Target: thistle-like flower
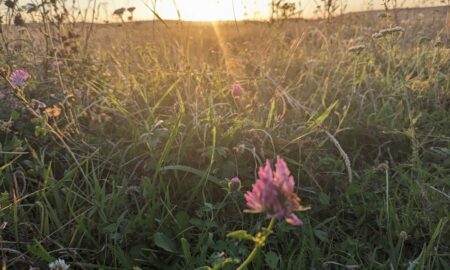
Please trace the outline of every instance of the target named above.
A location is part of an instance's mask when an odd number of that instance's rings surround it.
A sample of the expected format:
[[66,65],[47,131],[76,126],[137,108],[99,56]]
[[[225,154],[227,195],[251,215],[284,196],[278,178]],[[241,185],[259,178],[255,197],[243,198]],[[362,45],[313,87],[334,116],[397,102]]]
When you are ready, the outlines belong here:
[[63,259],[58,259],[55,261],[50,263],[49,265],[49,269],[52,270],[65,270],[69,269],[70,265],[66,263]]
[[18,88],[23,88],[27,85],[28,81],[31,77],[31,76],[27,71],[23,70],[15,70],[10,76],[10,80],[13,87]]
[[241,96],[244,92],[244,90],[240,83],[238,82],[234,82],[231,88],[231,93],[233,97]]
[[272,169],[269,161],[267,159],[265,167],[260,167],[258,174],[259,177],[256,182],[252,187],[252,192],[248,191],[245,195],[247,205],[250,209],[245,211],[252,213],[266,213],[268,218],[284,219],[289,223],[293,225],[303,225],[303,223],[293,212],[305,209],[300,206],[300,199],[294,192],[294,187],[295,183],[285,161],[281,158],[277,156],[276,168],[275,173]]

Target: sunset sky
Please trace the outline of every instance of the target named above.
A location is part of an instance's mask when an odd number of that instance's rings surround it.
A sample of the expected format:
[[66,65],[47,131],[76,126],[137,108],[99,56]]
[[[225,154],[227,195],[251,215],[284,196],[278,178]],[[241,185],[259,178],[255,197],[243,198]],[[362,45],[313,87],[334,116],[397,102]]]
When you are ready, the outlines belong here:
[[[161,17],[165,19],[178,19],[177,8],[182,20],[201,21],[220,20],[265,19],[270,15],[269,6],[270,0],[156,0],[156,10]],[[100,7],[100,19],[112,19],[110,16],[115,9],[132,6],[137,7],[134,16],[135,20],[144,20],[153,19],[153,16],[148,7],[153,7],[155,0],[96,0]],[[346,12],[382,8],[382,0],[336,0],[347,4]],[[317,3],[322,3],[322,0],[297,0],[296,3],[300,2],[304,17],[310,18],[315,16],[314,13]],[[432,4],[436,5],[440,3],[440,0],[398,0],[404,7],[412,7],[423,6]],[[79,0],[83,6],[89,2],[93,2],[93,0]]]

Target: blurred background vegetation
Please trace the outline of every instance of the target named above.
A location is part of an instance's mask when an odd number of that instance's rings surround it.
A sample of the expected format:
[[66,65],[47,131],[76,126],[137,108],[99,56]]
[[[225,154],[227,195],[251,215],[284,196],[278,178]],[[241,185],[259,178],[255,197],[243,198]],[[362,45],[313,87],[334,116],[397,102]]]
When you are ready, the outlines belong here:
[[[243,193],[250,189],[260,164],[279,155],[285,158],[300,188],[296,190],[305,206],[310,205],[313,209],[300,215],[306,225],[296,229],[282,222],[251,269],[448,269],[449,260],[450,96],[449,6],[404,10],[397,2],[387,1],[382,11],[341,14],[346,8],[338,1],[318,1],[319,19],[306,20],[299,17],[301,7],[288,1],[273,1],[272,17],[266,21],[194,22],[159,20],[134,22],[132,6],[113,11],[118,23],[98,23],[95,9],[84,12],[72,6],[72,1],[44,0],[27,2],[2,1],[0,73],[6,78],[16,69],[26,69],[32,76],[21,101],[5,79],[1,82],[0,131],[0,248],[3,266],[9,269],[46,268],[49,262],[61,257],[75,269],[222,269],[231,269],[250,252],[252,245],[225,238],[230,230],[246,229],[253,233],[268,224],[264,216],[244,214]],[[243,180],[242,191],[227,191],[227,180],[235,176]],[[244,95],[237,97],[231,96],[231,86],[236,80],[244,87]],[[45,114],[36,101],[45,102]]]

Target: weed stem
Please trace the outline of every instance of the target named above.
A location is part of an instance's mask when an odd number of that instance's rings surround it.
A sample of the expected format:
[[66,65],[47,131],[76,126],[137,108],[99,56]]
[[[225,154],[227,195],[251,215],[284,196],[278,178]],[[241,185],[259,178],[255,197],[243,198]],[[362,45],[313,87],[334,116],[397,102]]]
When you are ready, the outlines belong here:
[[261,249],[265,244],[266,241],[268,237],[272,232],[272,229],[275,223],[276,219],[272,218],[270,222],[269,226],[265,232],[263,232],[263,236],[259,239],[263,240],[255,242],[255,246],[252,251],[246,259],[237,269],[238,270],[244,270],[253,260],[258,254]]

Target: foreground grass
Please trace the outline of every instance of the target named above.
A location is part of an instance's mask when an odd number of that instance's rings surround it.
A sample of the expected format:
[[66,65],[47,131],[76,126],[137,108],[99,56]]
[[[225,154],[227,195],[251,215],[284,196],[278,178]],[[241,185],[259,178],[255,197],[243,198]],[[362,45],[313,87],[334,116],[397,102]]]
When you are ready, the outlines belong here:
[[[47,127],[19,108],[2,107],[0,183],[3,189],[0,201],[0,219],[6,226],[0,231],[3,262],[9,268],[44,267],[57,258],[64,258],[75,269],[143,268],[191,269],[204,266],[233,268],[250,253],[252,245],[225,238],[228,231],[246,229],[253,233],[269,223],[263,216],[244,214],[243,193],[251,188],[257,168],[266,160],[279,155],[284,157],[301,187],[298,191],[304,205],[312,205],[312,210],[299,214],[306,224],[299,229],[281,223],[252,267],[256,269],[387,269],[447,269],[450,258],[448,219],[449,215],[450,129],[449,49],[436,43],[440,29],[429,29],[428,40],[416,35],[423,25],[402,25],[406,33],[395,33],[373,40],[371,34],[388,26],[387,22],[371,22],[371,31],[362,21],[346,27],[337,21],[333,24],[287,22],[281,25],[241,24],[239,30],[232,25],[186,25],[152,29],[160,39],[148,43],[139,37],[138,27],[126,25],[119,29],[101,29],[92,46],[98,50],[92,57],[67,58],[60,77],[44,74],[29,55],[23,52],[13,66],[27,68],[36,80],[26,91],[31,96],[52,104],[65,100],[61,117],[47,121],[64,136],[65,146],[47,131]],[[238,175],[243,181],[242,191],[228,193],[226,180]],[[116,40],[109,51],[102,48],[102,31],[114,31]],[[237,80],[245,87],[245,94],[237,98],[230,96],[230,85]],[[360,53],[348,51],[349,46],[366,44]],[[64,99],[70,93],[74,98]]]

